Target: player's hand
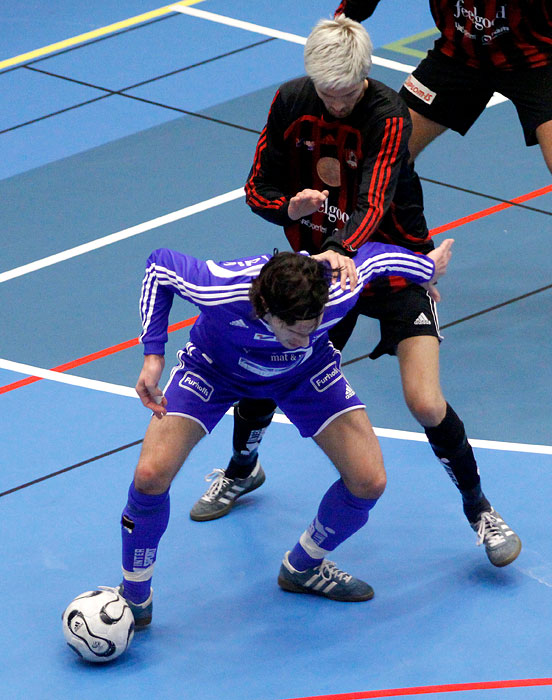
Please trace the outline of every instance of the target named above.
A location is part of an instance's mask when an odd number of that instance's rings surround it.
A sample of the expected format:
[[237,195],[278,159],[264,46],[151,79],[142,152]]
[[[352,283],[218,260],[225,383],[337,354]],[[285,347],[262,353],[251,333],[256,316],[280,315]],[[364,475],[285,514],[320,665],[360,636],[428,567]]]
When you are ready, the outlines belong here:
[[446,239],[435,249],[426,255],[435,262],[434,276],[430,282],[423,285],[428,291],[432,299],[437,302],[441,301],[441,296],[435,285],[438,279],[446,273],[448,264],[452,255],[451,249],[455,239]]
[[357,270],[353,259],[349,257],[332,250],[326,250],[328,251],[310,256],[319,261],[327,261],[331,265],[332,273],[332,282],[336,282],[339,278],[342,291],[346,289],[348,279],[351,291],[355,288],[358,282]]
[[143,405],[152,411],[159,420],[167,413],[166,409],[167,401],[158,385],[161,378],[165,363],[164,355],[146,355],[144,358],[144,363],[136,385],[135,389]]
[[308,216],[317,211],[324,202],[329,197],[329,191],[325,190],[321,191],[309,189],[305,189],[300,192],[290,199],[288,210],[288,216],[293,220],[297,220],[304,216]]

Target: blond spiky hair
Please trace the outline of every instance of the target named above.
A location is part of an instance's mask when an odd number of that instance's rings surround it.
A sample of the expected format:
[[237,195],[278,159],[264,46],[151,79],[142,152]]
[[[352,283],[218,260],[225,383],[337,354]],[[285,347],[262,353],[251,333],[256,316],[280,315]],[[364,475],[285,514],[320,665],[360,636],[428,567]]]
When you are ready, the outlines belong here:
[[371,57],[373,48],[371,40],[367,32],[362,25],[342,15],[339,15],[333,19],[320,20],[311,32],[306,42],[304,52],[304,60],[306,72],[316,85],[322,88],[335,89],[341,89],[360,83],[369,73],[372,63]]

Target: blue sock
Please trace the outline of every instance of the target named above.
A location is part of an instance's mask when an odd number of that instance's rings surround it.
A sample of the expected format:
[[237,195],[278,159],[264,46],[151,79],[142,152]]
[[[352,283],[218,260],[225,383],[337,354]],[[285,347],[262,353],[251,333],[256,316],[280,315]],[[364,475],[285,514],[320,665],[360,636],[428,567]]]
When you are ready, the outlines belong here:
[[300,571],[317,566],[327,555],[331,551],[365,525],[368,520],[369,512],[374,506],[378,499],[365,499],[355,496],[348,489],[340,478],[328,490],[321,501],[317,516],[295,546],[289,556],[289,561],[294,568]]
[[159,542],[167,527],[170,510],[169,490],[159,495],[144,494],[137,491],[132,483],[129,489],[127,504],[123,511],[121,520],[123,580],[125,597],[135,603],[140,603],[146,600],[150,593],[151,580]]

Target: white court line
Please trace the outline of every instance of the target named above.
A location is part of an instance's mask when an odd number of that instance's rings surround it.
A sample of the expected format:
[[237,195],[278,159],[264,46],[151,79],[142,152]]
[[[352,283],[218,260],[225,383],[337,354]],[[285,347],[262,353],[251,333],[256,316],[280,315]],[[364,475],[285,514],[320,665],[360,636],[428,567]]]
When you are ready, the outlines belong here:
[[81,377],[69,374],[45,369],[0,358],[0,369],[3,369],[26,375],[39,377],[57,382],[108,393],[131,397],[138,398],[134,388]]
[[[133,398],[138,398],[134,388],[81,377],[65,373],[57,372],[0,358],[0,368],[10,371],[30,376],[34,376],[53,381],[80,387]],[[552,455],[552,446],[504,442],[474,439],[470,438],[472,446],[478,448],[527,453]],[[382,428],[374,428],[376,435],[380,437],[421,442],[427,442],[427,437],[423,433]],[[279,423],[291,425],[291,421],[283,414],[275,414],[273,420]],[[234,409],[229,409],[228,414],[232,413]]]
[[[290,42],[303,45],[306,43],[306,38],[298,35],[282,31],[221,15],[177,4],[170,6],[175,11],[202,19],[268,36]],[[414,66],[409,65],[379,57],[373,55],[372,60],[374,64],[386,67],[395,70],[408,73],[414,70]]]
[[114,243],[140,234],[220,205],[234,200],[244,196],[244,187],[225,193],[173,212],[120,231],[94,240],[4,272],[0,274],[0,283],[4,282],[35,271],[81,255]]
[[[66,250],[6,271],[0,274],[0,283],[16,278],[112,244],[133,236],[139,235],[153,229],[236,199],[244,195],[243,187],[137,225]],[[170,8],[181,13],[240,28],[296,43],[302,44],[306,43],[306,38],[266,27],[181,5],[175,4]],[[372,56],[373,63],[394,70],[410,73],[416,67],[379,57]],[[508,99],[496,93],[489,102],[487,108]]]
[[[178,4],[173,4],[171,9],[180,13],[233,27],[238,28],[290,42],[304,45],[306,42],[306,37],[278,30],[206,11]],[[415,69],[415,66],[384,58],[373,55],[372,60],[373,64],[401,72],[410,73]],[[487,108],[508,100],[507,98],[497,93],[495,93],[487,105]]]

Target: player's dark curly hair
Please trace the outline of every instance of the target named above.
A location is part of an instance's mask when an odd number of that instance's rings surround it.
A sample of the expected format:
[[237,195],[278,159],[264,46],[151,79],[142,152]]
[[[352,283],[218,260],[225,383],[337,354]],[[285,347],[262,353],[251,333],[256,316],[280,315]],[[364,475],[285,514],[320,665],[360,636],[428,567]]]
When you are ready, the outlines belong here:
[[290,325],[298,321],[316,318],[322,313],[329,296],[329,287],[331,283],[331,269],[324,264],[304,255],[290,252],[278,252],[275,248],[274,255],[263,267],[259,275],[253,282],[249,293],[249,297],[257,317],[261,318],[268,312]]

